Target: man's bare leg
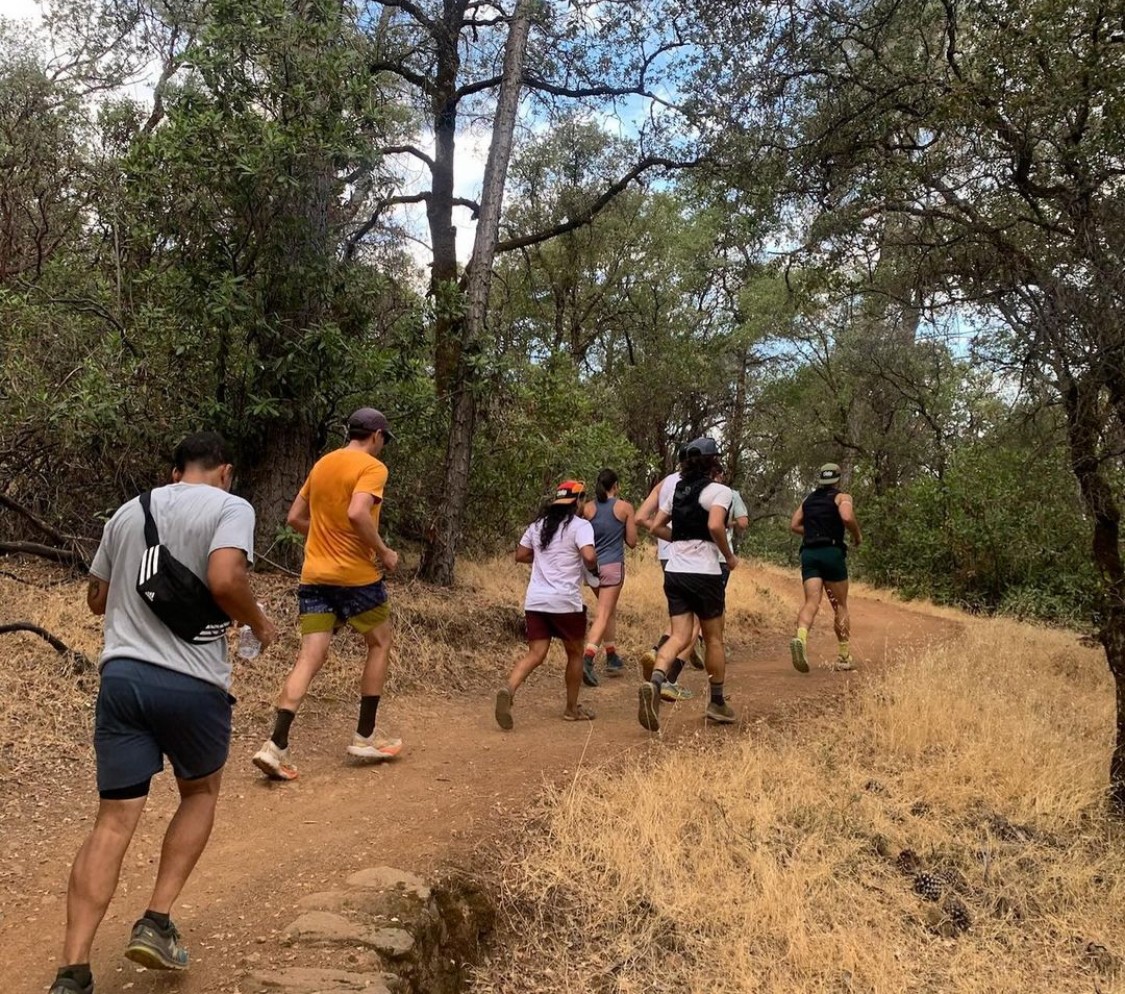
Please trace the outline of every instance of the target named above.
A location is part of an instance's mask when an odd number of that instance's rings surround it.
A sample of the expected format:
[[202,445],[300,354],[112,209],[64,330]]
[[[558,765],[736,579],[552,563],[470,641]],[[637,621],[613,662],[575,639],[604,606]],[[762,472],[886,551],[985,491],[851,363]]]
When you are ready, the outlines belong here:
[[792,665],[800,672],[808,674],[807,645],[808,633],[818,612],[824,584],[820,578],[815,577],[803,581],[804,600],[798,616],[796,637],[790,641]]
[[67,923],[63,951],[63,965],[88,964],[94,938],[116,889],[123,860],[147,801],[147,795],[127,800],[101,800],[93,829],[78,852],[71,871],[67,900]]
[[297,658],[294,665],[283,684],[278,698],[274,727],[269,740],[253,758],[254,764],[273,780],[291,780],[296,778],[298,772],[288,761],[289,730],[314,678],[325,664],[333,635],[332,631],[303,634]]
[[165,833],[155,886],[148,906],[150,910],[165,914],[169,914],[206,846],[212,830],[222,776],[222,769],[208,776],[190,781],[176,780],[181,802]]
[[850,615],[848,605],[848,581],[825,582],[825,590],[834,610],[834,628],[838,643],[838,656],[836,666],[838,670],[850,670],[855,668],[850,655]]

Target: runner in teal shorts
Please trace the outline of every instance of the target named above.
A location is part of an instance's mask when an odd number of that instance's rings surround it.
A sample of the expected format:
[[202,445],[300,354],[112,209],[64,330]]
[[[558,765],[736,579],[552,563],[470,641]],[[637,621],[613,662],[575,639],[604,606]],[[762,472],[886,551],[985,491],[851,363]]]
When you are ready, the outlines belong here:
[[848,610],[848,582],[846,532],[851,534],[856,548],[862,544],[862,533],[853,509],[851,496],[839,490],[840,468],[835,464],[827,464],[819,470],[817,487],[794,513],[789,527],[792,532],[802,536],[801,561],[804,601],[798,616],[796,636],[790,642],[792,663],[799,672],[809,673],[807,650],[808,633],[818,612],[822,594],[826,592],[834,610],[834,625],[838,643],[838,654],[835,669],[847,672],[855,668],[850,652],[850,618]]

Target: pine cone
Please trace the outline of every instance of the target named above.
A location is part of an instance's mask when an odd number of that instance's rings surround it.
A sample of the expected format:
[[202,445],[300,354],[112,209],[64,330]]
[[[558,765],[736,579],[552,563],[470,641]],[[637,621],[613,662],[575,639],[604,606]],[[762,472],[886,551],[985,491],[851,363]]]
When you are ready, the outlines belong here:
[[920,872],[914,878],[913,888],[916,894],[930,901],[938,901],[942,896],[944,889],[943,883],[940,878],[929,872]]
[[908,874],[916,873],[920,865],[920,861],[917,855],[913,850],[906,849],[901,851],[896,860],[897,865],[901,872]]
[[943,909],[955,928],[959,932],[967,931],[972,926],[972,918],[966,905],[958,898],[950,895],[943,904]]
[[965,893],[969,889],[968,880],[960,870],[953,866],[946,866],[938,870],[936,874],[942,881],[947,889],[961,893]]

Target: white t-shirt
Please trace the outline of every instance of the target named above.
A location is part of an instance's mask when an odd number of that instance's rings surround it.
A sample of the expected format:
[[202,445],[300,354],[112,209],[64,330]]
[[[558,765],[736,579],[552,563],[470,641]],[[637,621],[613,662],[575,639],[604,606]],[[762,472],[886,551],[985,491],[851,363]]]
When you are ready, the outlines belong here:
[[[670,551],[666,572],[710,575],[720,575],[721,571],[713,542],[701,540],[688,540],[669,543]],[[722,484],[710,483],[700,492],[699,505],[709,512],[712,507],[717,505],[729,510],[733,499],[731,489]],[[671,515],[675,490],[674,486],[665,500],[662,493],[660,510]]]
[[570,613],[583,611],[582,580],[583,563],[580,550],[585,546],[595,546],[594,530],[590,522],[576,515],[560,525],[546,549],[541,548],[540,538],[543,522],[538,520],[527,528],[519,544],[534,552],[531,575],[525,599],[525,610],[552,613]]
[[[661,482],[658,497],[658,507],[662,508],[666,500],[671,501],[675,488],[682,476],[678,471],[669,475]],[[658,559],[663,560],[668,560],[671,554],[671,543],[658,538]]]

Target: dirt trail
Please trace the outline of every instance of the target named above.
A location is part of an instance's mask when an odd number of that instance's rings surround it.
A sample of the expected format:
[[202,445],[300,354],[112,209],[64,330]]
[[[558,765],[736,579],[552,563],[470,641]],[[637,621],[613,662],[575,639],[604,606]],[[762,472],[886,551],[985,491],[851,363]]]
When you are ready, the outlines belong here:
[[[175,912],[194,959],[190,973],[175,978],[139,971],[118,955],[133,920],[145,907],[163,832],[175,804],[171,778],[156,779],[150,804],[123,868],[121,885],[98,938],[93,959],[99,994],[178,991],[190,994],[246,993],[245,967],[284,963],[292,953],[268,940],[295,917],[294,904],[304,894],[332,887],[353,870],[384,863],[426,874],[445,861],[472,862],[474,847],[493,838],[521,814],[545,781],[561,781],[581,763],[594,764],[634,750],[636,761],[689,735],[731,735],[732,730],[702,727],[704,675],[689,670],[685,677],[698,699],[662,710],[666,733],[656,740],[636,724],[636,678],[607,681],[583,697],[599,712],[595,723],[575,724],[561,722],[559,661],[555,659],[522,690],[515,709],[516,730],[503,734],[492,719],[491,687],[458,699],[389,699],[385,708],[393,730],[407,741],[399,761],[376,768],[349,766],[342,755],[351,733],[351,713],[323,726],[297,723],[293,740],[302,776],[292,784],[268,784],[248,762],[257,742],[235,742],[212,841]],[[32,994],[46,990],[64,925],[66,878],[71,860],[88,827],[92,810],[89,763],[76,763],[73,799],[77,813],[64,823],[55,810],[9,806],[3,817],[3,846],[10,858],[0,893],[0,975],[9,994]],[[861,674],[837,674],[819,665],[806,677],[791,669],[786,638],[758,639],[733,654],[726,685],[744,726],[794,705],[822,702],[846,690]],[[886,602],[854,597],[853,643],[868,667],[914,652],[925,643],[952,637],[959,623]],[[835,647],[825,617],[809,639],[811,660],[830,660]],[[767,573],[754,578],[791,600],[795,584]]]

